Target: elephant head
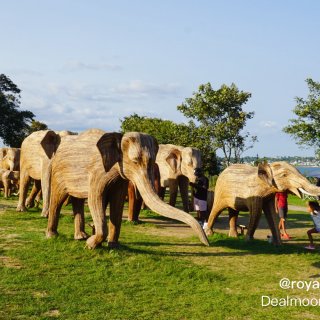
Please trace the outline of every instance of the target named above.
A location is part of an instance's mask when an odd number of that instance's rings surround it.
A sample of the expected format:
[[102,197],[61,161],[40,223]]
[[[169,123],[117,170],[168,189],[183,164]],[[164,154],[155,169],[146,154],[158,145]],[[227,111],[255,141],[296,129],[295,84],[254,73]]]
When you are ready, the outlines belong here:
[[263,179],[269,186],[277,189],[277,191],[288,191],[296,195],[300,198],[302,198],[303,194],[311,196],[320,196],[320,187],[318,187],[313,184],[300,173],[295,167],[284,161],[278,161],[280,162],[275,162],[268,165],[264,165],[263,167],[259,166],[259,177]]
[[196,178],[194,171],[197,168],[201,168],[202,166],[201,157],[201,153],[198,149],[189,147],[185,147],[182,151],[182,157],[181,170],[182,174],[188,178],[190,182],[195,182]]
[[160,144],[159,147],[156,158],[156,162],[159,166],[161,181],[161,186],[163,187],[168,186],[171,180],[175,180],[182,175],[181,167],[182,159],[182,147],[169,144]]
[[159,144],[159,150],[157,154],[156,161],[159,167],[161,179],[161,186],[167,186],[167,182],[171,180],[176,180],[180,176],[184,176],[188,178],[190,182],[194,182],[196,178],[194,174],[194,169],[201,167],[201,154],[199,150],[195,148],[178,146],[170,144]]

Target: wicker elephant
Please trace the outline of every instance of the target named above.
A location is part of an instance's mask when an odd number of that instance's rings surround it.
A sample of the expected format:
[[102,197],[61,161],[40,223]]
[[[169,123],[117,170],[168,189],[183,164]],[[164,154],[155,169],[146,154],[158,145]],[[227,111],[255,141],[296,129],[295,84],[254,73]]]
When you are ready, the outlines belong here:
[[275,193],[281,191],[287,191],[300,197],[304,194],[315,196],[320,196],[320,188],[311,183],[293,166],[283,161],[268,164],[259,164],[258,168],[247,164],[238,164],[232,165],[224,170],[217,179],[213,207],[211,211],[206,230],[206,234],[209,235],[213,233],[212,228],[219,214],[227,207],[229,211],[230,231],[229,236],[237,236],[237,220],[239,211],[250,212],[249,222],[247,230],[247,239],[253,239],[254,233],[258,225],[263,210],[272,233],[273,244],[281,244],[280,235],[277,222],[278,218],[275,209]]
[[4,191],[4,197],[6,198],[10,197],[12,187],[14,187],[16,188],[19,184],[20,171],[13,171],[2,169],[0,169],[0,187],[3,187]]
[[[75,137],[68,131],[55,132],[51,130],[40,130],[31,134],[26,138],[24,140],[21,147],[20,176],[19,203],[18,201],[17,211],[26,211],[27,206],[32,207],[36,196],[42,191],[43,202],[42,211],[42,216],[47,217],[48,215],[48,211],[50,191],[50,171],[51,161],[62,139],[69,137]],[[28,189],[31,179],[33,179],[34,183],[29,197],[27,198]]]
[[169,204],[175,207],[178,190],[179,188],[184,210],[185,212],[189,212],[189,207],[188,186],[189,182],[195,182],[196,178],[194,174],[194,169],[202,167],[201,158],[201,154],[199,150],[195,148],[178,146],[170,144],[159,145],[159,150],[157,154],[156,162],[159,168],[160,175],[161,197],[163,198],[165,190],[168,186],[170,195]]
[[155,193],[151,183],[153,174],[152,170],[158,147],[154,138],[148,135],[134,132],[125,134],[115,133],[107,133],[101,130],[96,129],[83,132],[70,143],[63,139],[52,160],[51,192],[47,233],[47,237],[51,237],[57,234],[58,221],[61,205],[68,195],[79,200],[80,205],[79,210],[83,210],[84,199],[88,198],[88,204],[93,220],[95,232],[87,241],[88,248],[94,248],[101,244],[107,237],[105,212],[107,204],[110,204],[110,214],[108,242],[109,246],[117,246],[120,232],[123,208],[128,186],[128,180],[132,181],[141,194],[148,207],[164,216],[184,222],[192,227],[202,242],[208,245],[208,241],[202,229],[196,220],[191,216],[182,211],[165,204]]
[[3,147],[5,148],[0,148],[0,168],[7,170],[14,171],[19,171],[20,169],[20,148],[15,148]]

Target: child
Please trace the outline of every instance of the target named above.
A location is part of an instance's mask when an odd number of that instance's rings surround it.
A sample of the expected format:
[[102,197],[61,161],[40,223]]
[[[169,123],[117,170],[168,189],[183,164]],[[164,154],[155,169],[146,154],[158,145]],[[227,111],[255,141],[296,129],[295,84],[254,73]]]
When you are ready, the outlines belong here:
[[280,218],[279,225],[279,229],[281,236],[281,238],[285,240],[289,240],[290,238],[286,230],[286,222],[288,211],[288,200],[287,202],[288,195],[286,191],[284,192],[280,192],[276,193],[275,198],[275,207],[276,211],[279,215],[279,220]]
[[315,227],[307,231],[307,234],[310,242],[309,246],[305,247],[307,249],[314,250],[315,248],[314,244],[313,243],[312,233],[319,233],[320,231],[320,206],[318,202],[316,201],[309,201],[308,204],[307,211],[310,212],[311,216],[312,219]]
[[195,183],[188,183],[194,188],[193,192],[194,202],[194,207],[197,213],[197,217],[200,222],[200,223],[203,227],[205,223],[208,219],[207,204],[207,193],[209,185],[209,181],[207,177],[205,177],[201,168],[195,168],[194,173],[195,176],[197,177]]

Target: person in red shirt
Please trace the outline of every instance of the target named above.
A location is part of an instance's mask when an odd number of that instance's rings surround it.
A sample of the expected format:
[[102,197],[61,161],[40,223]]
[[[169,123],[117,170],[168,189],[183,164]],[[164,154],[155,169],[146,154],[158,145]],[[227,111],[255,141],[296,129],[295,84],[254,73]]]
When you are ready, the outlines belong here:
[[280,232],[282,238],[286,240],[290,239],[290,237],[287,232],[286,229],[285,222],[287,217],[288,209],[288,203],[287,201],[288,195],[286,191],[284,192],[280,192],[276,193],[275,200],[275,207],[276,211],[279,215],[280,220],[279,224],[279,228]]

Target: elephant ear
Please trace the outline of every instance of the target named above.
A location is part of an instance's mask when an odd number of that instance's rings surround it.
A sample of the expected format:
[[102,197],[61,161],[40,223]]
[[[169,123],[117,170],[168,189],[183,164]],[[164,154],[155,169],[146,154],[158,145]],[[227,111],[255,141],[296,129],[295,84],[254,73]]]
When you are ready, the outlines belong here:
[[259,163],[258,166],[258,177],[261,179],[271,187],[273,186],[273,176],[272,171],[269,165],[264,163]]
[[166,159],[166,161],[169,165],[172,170],[176,173],[177,173],[179,169],[180,171],[182,158],[181,153],[182,152],[178,150],[178,149],[173,149],[175,150],[172,150]]
[[121,144],[122,134],[114,132],[110,133],[106,133],[102,135],[102,136],[97,143],[97,147],[102,157],[103,164],[106,171],[107,172],[110,170],[115,163],[121,160]]
[[61,140],[59,135],[58,135],[53,131],[50,130],[46,132],[41,142],[41,145],[46,154],[50,160],[56,151],[59,145]]

